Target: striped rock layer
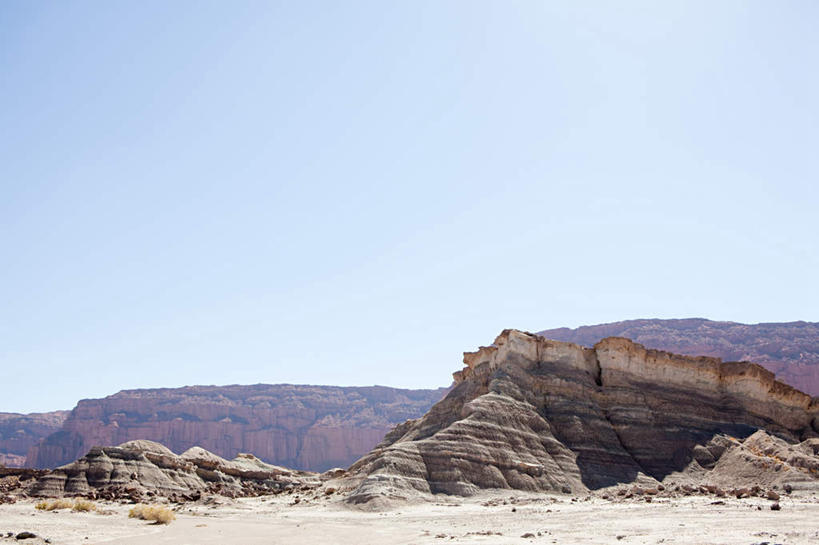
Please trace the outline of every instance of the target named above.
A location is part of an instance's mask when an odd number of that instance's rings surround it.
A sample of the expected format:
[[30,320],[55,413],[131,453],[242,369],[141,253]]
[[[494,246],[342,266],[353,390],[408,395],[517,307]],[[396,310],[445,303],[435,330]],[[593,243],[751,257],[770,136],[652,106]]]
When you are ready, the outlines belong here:
[[649,349],[624,338],[605,338],[590,349],[515,330],[506,330],[489,346],[464,355],[465,368],[455,373],[456,387],[424,416],[398,426],[372,451],[351,467],[357,486],[348,501],[362,504],[378,498],[403,498],[416,493],[439,493],[469,495],[483,488],[507,488],[534,491],[578,492],[631,482],[655,482],[680,472],[697,475],[730,480],[735,473],[754,478],[757,465],[762,472],[767,466],[759,448],[741,459],[751,468],[724,467],[718,461],[729,451],[752,448],[742,443],[761,429],[752,444],[762,443],[786,457],[792,451],[795,463],[781,462],[777,479],[816,480],[819,467],[819,401],[774,379],[772,372],[748,362],[722,362],[719,358],[682,356]]

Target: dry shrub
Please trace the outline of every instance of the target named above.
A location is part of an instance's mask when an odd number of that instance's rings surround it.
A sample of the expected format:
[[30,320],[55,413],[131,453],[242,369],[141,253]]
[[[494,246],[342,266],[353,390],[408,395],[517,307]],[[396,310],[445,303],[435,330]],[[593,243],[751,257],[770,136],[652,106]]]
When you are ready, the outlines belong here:
[[82,512],[88,512],[96,510],[96,507],[94,503],[90,501],[82,499],[77,499],[74,504],[72,508],[73,511]]
[[38,510],[52,511],[60,509],[65,509],[72,508],[74,504],[73,504],[71,500],[63,498],[64,499],[59,499],[53,500],[49,502],[45,500],[38,502],[34,507]]
[[137,505],[129,511],[129,518],[137,518],[143,520],[153,521],[157,524],[168,524],[174,520],[175,520],[175,513],[167,507],[159,506]]

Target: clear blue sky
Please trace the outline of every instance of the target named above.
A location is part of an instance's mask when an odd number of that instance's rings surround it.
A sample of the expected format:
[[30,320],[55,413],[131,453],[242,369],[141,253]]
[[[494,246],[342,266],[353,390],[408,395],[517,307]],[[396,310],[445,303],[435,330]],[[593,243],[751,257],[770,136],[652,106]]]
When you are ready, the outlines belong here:
[[819,2],[516,2],[512,1],[292,2],[54,2],[5,0],[0,12],[0,410],[21,412],[73,407],[78,398],[104,396],[123,388],[259,382],[434,387],[448,384],[463,352],[488,343],[505,327],[534,330],[643,317],[704,317],[745,322],[819,320],[819,164],[819,32]]

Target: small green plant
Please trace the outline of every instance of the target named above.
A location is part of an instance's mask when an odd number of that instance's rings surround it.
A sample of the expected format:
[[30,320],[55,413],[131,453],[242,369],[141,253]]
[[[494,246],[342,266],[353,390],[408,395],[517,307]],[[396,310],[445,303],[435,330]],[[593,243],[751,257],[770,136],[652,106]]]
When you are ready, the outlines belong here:
[[143,520],[152,521],[156,524],[170,524],[175,518],[175,513],[167,507],[159,506],[137,505],[129,511],[129,518],[137,518]]

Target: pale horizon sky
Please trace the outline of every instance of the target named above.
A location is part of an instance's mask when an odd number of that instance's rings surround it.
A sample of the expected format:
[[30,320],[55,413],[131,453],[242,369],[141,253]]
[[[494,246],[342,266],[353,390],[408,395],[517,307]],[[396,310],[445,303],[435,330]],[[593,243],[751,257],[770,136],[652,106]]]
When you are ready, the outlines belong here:
[[700,317],[741,322],[819,321],[819,184],[816,146],[819,141],[817,2],[542,2],[538,1],[294,2],[36,2],[8,0],[0,4],[0,354],[1,412],[71,409],[80,398],[102,397],[123,389],[208,384],[298,383],[429,388],[447,385],[464,352],[490,343],[504,327],[533,331],[631,319]]

